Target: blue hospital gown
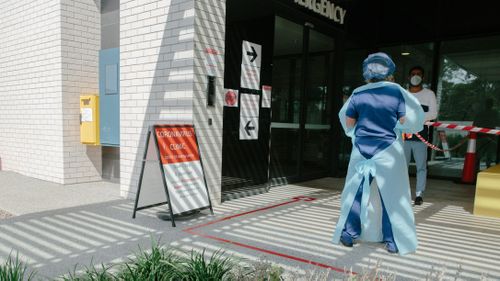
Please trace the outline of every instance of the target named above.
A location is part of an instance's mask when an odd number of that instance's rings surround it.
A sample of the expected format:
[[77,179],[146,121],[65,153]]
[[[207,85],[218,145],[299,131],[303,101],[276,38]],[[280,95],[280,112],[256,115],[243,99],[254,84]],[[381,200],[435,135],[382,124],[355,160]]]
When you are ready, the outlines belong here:
[[357,119],[355,131],[356,140],[355,145],[363,156],[368,159],[372,158],[375,154],[391,145],[396,139],[396,134],[394,131],[396,124],[401,117],[405,116],[406,112],[404,99],[402,93],[396,84],[380,88],[368,89],[354,93],[347,106],[346,116]]
[[[361,187],[362,196],[360,204],[361,240],[373,242],[380,242],[385,240],[382,230],[382,217],[384,208],[392,226],[392,235],[401,255],[414,252],[418,244],[412,207],[407,167],[400,136],[402,132],[409,133],[414,133],[422,130],[424,119],[424,114],[418,100],[397,84],[389,82],[377,82],[362,86],[354,90],[353,94],[345,104],[339,113],[340,120],[346,134],[352,138],[353,147],[344,189],[342,193],[341,212],[334,234],[333,242],[338,244],[343,230],[357,194]],[[346,116],[356,118],[357,122],[354,128],[346,128]],[[406,120],[404,124],[399,124],[398,119],[404,115]],[[369,184],[371,177],[375,178],[373,184]]]

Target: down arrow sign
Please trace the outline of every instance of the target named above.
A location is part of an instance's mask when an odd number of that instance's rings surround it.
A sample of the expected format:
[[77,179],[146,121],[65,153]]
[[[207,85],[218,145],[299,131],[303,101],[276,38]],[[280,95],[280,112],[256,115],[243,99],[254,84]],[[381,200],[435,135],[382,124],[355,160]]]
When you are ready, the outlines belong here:
[[247,55],[249,56],[253,56],[252,57],[250,61],[251,62],[253,63],[257,57],[258,56],[256,51],[255,50],[253,46],[250,46],[252,50],[252,52],[247,51]]
[[250,131],[253,130],[255,130],[255,127],[254,126],[250,126],[250,123],[253,121],[249,120],[246,125],[245,128],[245,130],[248,136],[252,136],[251,135]]

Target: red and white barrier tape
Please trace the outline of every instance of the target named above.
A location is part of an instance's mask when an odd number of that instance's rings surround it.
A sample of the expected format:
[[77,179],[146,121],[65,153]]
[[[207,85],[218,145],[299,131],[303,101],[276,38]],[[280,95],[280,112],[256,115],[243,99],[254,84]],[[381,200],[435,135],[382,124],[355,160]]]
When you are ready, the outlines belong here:
[[496,135],[500,135],[500,130],[487,128],[483,128],[474,126],[468,126],[453,124],[449,124],[438,122],[431,122],[429,121],[424,124],[426,125],[440,128],[444,128],[458,130],[474,132],[481,133],[491,134]]
[[431,143],[427,141],[427,140],[417,133],[415,134],[414,134],[417,138],[429,147],[434,150],[442,152],[448,152],[456,149],[464,144],[468,139],[467,137],[463,138],[462,141],[453,147],[449,149],[442,149]]
[[[427,121],[429,122],[425,122],[425,125],[431,126],[439,128],[444,128],[458,130],[480,133],[500,135],[500,130],[487,128],[483,128],[474,126],[467,126],[454,124],[450,124],[438,122],[433,122]],[[464,144],[467,138],[465,138],[459,143],[455,146],[449,149],[442,149],[433,144],[429,142],[417,133],[416,136],[420,140],[425,144],[432,149],[437,151],[446,152],[454,150]]]

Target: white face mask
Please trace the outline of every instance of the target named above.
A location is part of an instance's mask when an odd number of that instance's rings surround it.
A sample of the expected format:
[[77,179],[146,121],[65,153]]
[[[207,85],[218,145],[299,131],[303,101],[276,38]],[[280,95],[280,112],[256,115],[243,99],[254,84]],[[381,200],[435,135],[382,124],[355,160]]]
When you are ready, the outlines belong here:
[[422,81],[422,77],[418,75],[415,75],[411,77],[410,82],[412,86],[416,86],[420,85]]

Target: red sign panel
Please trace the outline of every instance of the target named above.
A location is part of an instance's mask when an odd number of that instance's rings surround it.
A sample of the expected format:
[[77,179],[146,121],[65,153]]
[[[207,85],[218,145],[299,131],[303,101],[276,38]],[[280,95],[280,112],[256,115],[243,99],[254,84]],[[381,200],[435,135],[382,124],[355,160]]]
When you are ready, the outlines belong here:
[[236,105],[237,101],[237,97],[236,93],[232,90],[228,90],[226,93],[225,97],[225,101],[227,105],[232,106]]
[[190,126],[172,126],[170,127],[155,127],[155,133],[157,137],[161,159],[161,163],[165,165],[166,164],[180,163],[184,162],[199,161],[200,157],[196,142],[194,127]]

